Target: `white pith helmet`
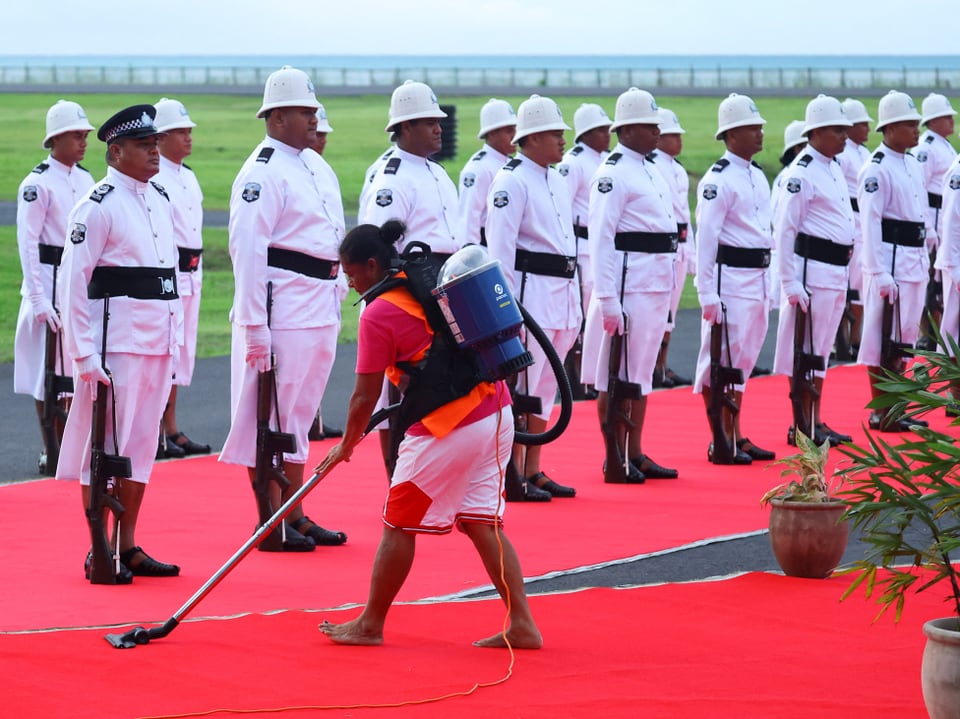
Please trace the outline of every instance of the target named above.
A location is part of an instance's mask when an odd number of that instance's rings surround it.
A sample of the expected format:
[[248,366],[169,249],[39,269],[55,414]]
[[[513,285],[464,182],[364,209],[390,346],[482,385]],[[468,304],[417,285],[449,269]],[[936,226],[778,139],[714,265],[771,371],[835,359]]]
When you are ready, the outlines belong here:
[[392,93],[389,111],[389,121],[384,131],[391,132],[396,125],[409,120],[427,118],[444,118],[448,115],[441,110],[435,94],[429,86],[421,82],[407,80]]
[[333,132],[333,128],[330,126],[325,108],[321,102],[316,111],[316,115],[318,122],[316,130],[318,132],[329,133]]
[[303,107],[316,110],[320,105],[316,98],[314,86],[308,75],[302,70],[287,65],[272,73],[266,80],[262,105],[255,117],[262,118],[268,110],[284,107]]
[[685,134],[685,130],[681,127],[677,115],[670,109],[660,107],[659,112],[660,119],[659,123],[660,135],[678,134]]
[[575,141],[578,141],[582,135],[594,129],[601,127],[610,127],[612,122],[606,112],[600,105],[592,103],[582,103],[574,114]]
[[912,98],[905,93],[894,90],[890,90],[879,102],[878,109],[878,119],[875,130],[880,131],[887,125],[898,122],[905,121],[921,120],[921,116]]
[[482,106],[480,113],[480,128],[477,138],[482,141],[488,133],[494,130],[506,127],[517,126],[517,116],[509,102],[500,99],[492,98]]
[[660,121],[660,115],[653,95],[648,92],[634,87],[632,87],[619,96],[616,103],[614,121],[611,125],[611,132],[622,126],[636,124],[651,124],[658,125]]
[[715,139],[719,140],[725,131],[739,127],[766,124],[753,100],[749,96],[732,93],[721,102],[718,109],[718,129],[715,135]]
[[798,145],[805,144],[807,140],[803,133],[805,126],[804,121],[794,120],[787,125],[784,131],[784,148],[783,153]]
[[949,100],[943,94],[931,93],[922,101],[922,115],[921,124],[926,125],[929,121],[940,117],[953,116],[958,114],[952,107]]
[[155,121],[156,129],[160,132],[165,132],[175,129],[183,129],[196,127],[183,104],[175,99],[161,98],[155,105],[157,114]]
[[863,102],[853,98],[846,98],[842,104],[849,120],[853,124],[864,122],[873,122],[873,118],[870,117]]
[[802,130],[803,138],[815,129],[836,126],[851,127],[852,123],[847,116],[842,103],[832,96],[821,94],[807,104],[805,115],[805,124]]
[[50,139],[58,135],[73,131],[91,131],[95,129],[90,123],[83,109],[78,103],[61,99],[48,110],[46,117],[46,133],[41,146],[47,149],[51,148]]
[[517,128],[513,140],[514,145],[525,136],[541,132],[572,129],[563,120],[562,113],[556,102],[547,97],[542,97],[537,94],[533,94],[519,106],[517,114]]

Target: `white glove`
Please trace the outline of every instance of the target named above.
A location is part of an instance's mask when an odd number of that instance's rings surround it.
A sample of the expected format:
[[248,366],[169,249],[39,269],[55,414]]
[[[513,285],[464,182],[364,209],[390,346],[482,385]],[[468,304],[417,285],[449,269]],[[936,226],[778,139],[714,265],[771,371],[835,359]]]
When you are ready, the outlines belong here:
[[782,290],[790,305],[798,306],[800,310],[806,312],[809,306],[809,295],[801,283],[797,281],[792,281],[782,285]]
[[103,367],[100,353],[95,353],[83,358],[79,358],[74,360],[76,372],[80,379],[85,382],[90,383],[91,389],[91,399],[96,399],[98,384],[110,385],[110,381],[109,377]]
[[720,324],[722,320],[722,304],[719,295],[713,293],[709,294],[700,295],[699,300],[701,307],[703,320],[712,324]]
[[34,319],[38,323],[43,322],[47,324],[53,332],[57,332],[61,327],[61,322],[59,317],[50,300],[46,297],[33,295],[30,298]]
[[265,325],[244,326],[245,340],[245,362],[259,372],[265,372],[269,370],[271,365],[271,334],[269,328]]
[[888,273],[882,273],[877,276],[876,283],[880,296],[886,298],[890,304],[894,303],[898,296],[898,287],[892,275]]
[[604,331],[611,336],[617,334],[623,334],[624,327],[622,306],[617,298],[599,298],[599,302]]
[[939,246],[939,237],[936,231],[930,228],[927,228],[925,238],[925,245],[928,252],[935,252]]

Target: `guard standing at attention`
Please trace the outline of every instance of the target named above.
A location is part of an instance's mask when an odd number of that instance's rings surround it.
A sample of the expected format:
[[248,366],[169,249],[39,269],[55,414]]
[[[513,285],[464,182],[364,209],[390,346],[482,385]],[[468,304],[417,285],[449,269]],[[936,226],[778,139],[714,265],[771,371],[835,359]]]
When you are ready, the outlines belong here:
[[[608,402],[618,401],[608,392],[614,378],[610,377],[612,335],[623,335],[623,352],[614,361],[620,366],[619,379],[639,386],[640,396],[624,400],[629,408],[630,424],[626,434],[626,483],[641,483],[647,478],[677,478],[677,470],[659,465],[641,448],[647,397],[652,390],[654,367],[669,315],[672,290],[675,282],[674,267],[678,243],[677,224],[670,190],[662,176],[646,158],[658,145],[660,116],[653,95],[634,86],[618,97],[612,127],[619,141],[605,162],[598,167],[590,183],[589,243],[594,279],[594,298],[588,314],[586,338],[601,337],[599,347],[585,344],[583,357],[596,362],[595,371],[601,429],[612,433],[613,427],[604,428]],[[602,332],[591,331],[591,325],[600,325]],[[608,466],[604,481],[612,481]]]
[[[762,170],[751,158],[763,149],[764,121],[751,97],[732,93],[719,104],[716,139],[725,143],[726,151],[699,182],[697,193],[697,289],[702,312],[701,343],[693,392],[702,392],[709,413],[713,389],[710,384],[712,326],[717,323],[724,326],[723,356],[731,365],[742,372],[743,382],[734,384],[734,401],[740,409],[734,416],[731,431],[736,445],[732,463],[741,464],[775,459],[774,453],[759,447],[741,434],[740,422],[746,381],[755,365],[767,333],[770,296],[769,266],[772,243],[770,187]],[[710,449],[708,456],[715,462],[721,458]]]
[[[116,496],[124,509],[111,545],[119,548],[117,583],[130,583],[134,576],[178,576],[180,567],[153,559],[136,542],[135,532],[144,494],[155,461],[157,433],[183,339],[183,312],[176,285],[177,252],[171,204],[166,190],[152,179],[160,169],[154,106],[136,105],[117,112],[99,128],[97,137],[107,144],[107,172],[105,178],[71,210],[67,225],[69,241],[63,254],[64,329],[68,350],[74,359],[75,394],[66,425],[57,479],[80,480],[83,505],[90,508],[93,400],[98,395],[98,384],[107,385],[112,421],[106,421],[105,445],[116,445],[119,454],[130,458],[131,477],[120,481]],[[85,570],[90,579],[92,555],[88,553]]]
[[[579,295],[576,283],[577,247],[567,186],[552,165],[562,160],[564,144],[563,131],[568,129],[558,105],[550,98],[533,95],[518,108],[516,132],[512,140],[519,145],[518,155],[499,170],[493,178],[488,196],[486,233],[490,255],[501,262],[510,290],[543,330],[559,356],[565,356],[575,342],[582,323]],[[519,373],[516,392],[536,399],[540,407],[525,411],[526,431],[536,434],[545,432],[553,408],[558,386],[545,352],[538,342],[532,340],[526,347],[534,356],[534,364]],[[557,483],[541,470],[541,446],[514,446],[514,460],[525,485],[525,501],[540,499],[536,489],[546,491],[550,497],[573,497],[576,489]],[[522,499],[518,492],[512,497],[508,484],[507,499]]]
[[[339,303],[337,298],[338,248],[345,231],[341,194],[310,147],[316,137],[318,102],[308,75],[297,68],[286,66],[267,77],[262,105],[256,116],[265,120],[266,136],[246,160],[233,184],[230,203],[229,246],[235,277],[234,303],[230,315],[233,326],[231,361],[231,426],[219,460],[245,466],[252,484],[256,477],[258,386],[260,375],[276,367],[276,411],[281,431],[294,435],[296,450],[285,455],[284,472],[290,484],[282,489],[276,482],[270,482],[270,503],[275,510],[302,486],[304,466],[309,450],[308,432],[320,402],[333,365],[339,328]],[[346,541],[345,533],[326,529],[306,517],[298,504],[280,529],[282,541],[258,544],[261,551],[312,551],[316,545],[339,545]]]
[[[56,373],[69,377],[72,372],[72,358],[66,354],[62,337],[58,295],[63,289],[54,290],[65,241],[68,213],[93,184],[93,176],[78,163],[85,157],[88,133],[93,129],[81,105],[61,99],[47,111],[46,132],[42,146],[50,151],[48,158],[36,166],[20,184],[17,197],[17,238],[22,272],[21,301],[14,342],[14,392],[33,396],[43,430],[46,368],[45,357],[48,329],[56,334]],[[55,474],[57,462],[48,462],[47,431],[41,431],[44,445],[38,459],[38,469],[41,474]],[[58,439],[62,436],[62,420],[57,420],[55,434]],[[59,396],[51,399],[62,409],[66,399]]]
[[194,442],[179,430],[176,417],[176,404],[178,387],[191,385],[195,365],[202,283],[202,251],[203,195],[195,173],[183,162],[192,152],[192,129],[196,126],[182,103],[174,99],[162,98],[156,105],[160,168],[156,180],[165,187],[171,200],[178,253],[178,266],[177,285],[184,311],[184,342],[176,365],[173,383],[162,420],[160,446],[166,458],[208,453],[212,450],[209,445]]
[[462,169],[459,179],[459,195],[458,228],[454,233],[463,243],[486,245],[485,230],[488,192],[494,176],[510,159],[516,148],[513,140],[518,119],[511,105],[507,101],[492,98],[481,109],[479,138],[485,145],[469,159]]

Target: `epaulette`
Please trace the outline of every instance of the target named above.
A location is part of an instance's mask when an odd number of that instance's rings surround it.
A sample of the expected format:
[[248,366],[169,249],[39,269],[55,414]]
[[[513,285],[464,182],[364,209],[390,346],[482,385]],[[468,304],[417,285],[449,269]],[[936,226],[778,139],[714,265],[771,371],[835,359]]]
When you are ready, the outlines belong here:
[[486,150],[479,150],[471,159],[471,161],[478,161],[482,159],[487,154]]
[[761,165],[755,161],[751,161],[751,165],[756,168],[761,170],[763,169]]
[[389,159],[384,168],[384,174],[389,175],[396,175],[398,170],[401,163],[401,158],[397,157],[393,157]]
[[183,167],[187,169],[192,171],[192,168],[186,163],[181,163]]
[[612,153],[607,159],[604,164],[609,165],[616,165],[622,157],[622,153]]
[[807,167],[812,161],[812,155],[808,154],[804,154],[797,162],[797,165],[801,167]]
[[876,164],[880,164],[883,160],[884,154],[882,151],[876,151],[873,155],[871,162]]
[[519,158],[514,158],[504,165],[503,169],[508,171],[512,171],[522,163],[522,160]]
[[385,160],[389,158],[392,154],[394,152],[394,148],[391,147],[383,153],[383,154],[380,158],[381,160]]
[[934,137],[931,135],[929,135],[925,138],[925,142],[929,144],[933,143],[934,141]]
[[169,201],[170,199],[168,194],[162,185],[156,182],[151,180],[150,183],[159,194]]
[[76,163],[76,167],[81,170],[89,173],[89,170],[85,167],[79,163]]
[[680,166],[683,167],[683,164],[675,157],[673,158],[675,163]]
[[647,161],[655,164],[657,155],[657,154],[656,150],[645,155],[645,160]]
[[274,152],[274,148],[268,147],[264,147],[260,152],[257,157],[256,162],[261,162],[265,164],[269,162],[271,157]]
[[50,166],[46,163],[39,163],[36,167],[32,169],[32,173],[41,174],[46,171]]
[[723,171],[731,162],[725,158],[721,158],[712,166],[711,170],[718,173]]
[[583,145],[577,144],[570,152],[571,156],[576,156],[582,153],[584,149]]
[[89,196],[89,199],[99,204],[108,194],[114,190],[114,186],[104,183],[96,187]]

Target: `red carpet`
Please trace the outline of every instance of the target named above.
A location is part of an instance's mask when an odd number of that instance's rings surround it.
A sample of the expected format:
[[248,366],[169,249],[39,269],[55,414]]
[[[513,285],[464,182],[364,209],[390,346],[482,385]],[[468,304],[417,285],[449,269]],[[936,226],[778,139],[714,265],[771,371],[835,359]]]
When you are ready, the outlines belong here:
[[[138,527],[138,541],[155,557],[182,565],[179,579],[139,579],[129,587],[92,586],[83,579],[81,567],[88,539],[76,485],[51,481],[0,487],[6,518],[0,575],[0,673],[17,678],[9,691],[19,716],[84,716],[115,692],[102,716],[181,712],[217,707],[391,702],[400,690],[404,698],[433,696],[502,677],[507,654],[470,649],[469,640],[495,632],[502,614],[499,603],[399,607],[391,617],[387,647],[374,651],[328,647],[315,630],[317,615],[296,611],[274,616],[183,624],[170,637],[132,651],[114,651],[102,640],[103,629],[19,635],[9,632],[163,622],[232,555],[254,528],[254,504],[242,470],[206,458],[162,463],[155,470]],[[793,716],[767,701],[790,697],[796,707],[825,716],[895,716],[920,716],[916,671],[922,638],[906,620],[899,628],[866,626],[876,609],[859,598],[835,607],[842,588],[836,581],[810,583],[760,576],[716,584],[538,598],[534,607],[543,626],[548,652],[520,654],[516,674],[506,685],[432,710],[404,709],[404,716],[431,716],[468,706],[514,708],[507,716],[574,716]],[[708,432],[701,399],[681,389],[655,393],[649,403],[644,449],[663,464],[680,468],[681,479],[630,486],[603,485],[600,469],[603,451],[593,404],[578,404],[571,426],[559,442],[546,448],[544,467],[558,482],[577,486],[578,498],[542,505],[508,504],[506,526],[529,577],[765,528],[768,518],[758,498],[779,479],[779,469],[716,467],[705,461]],[[305,500],[306,512],[326,526],[348,532],[349,544],[304,555],[251,554],[195,609],[190,618],[335,607],[365,600],[370,568],[381,529],[379,516],[386,485],[374,438],[362,443],[351,463],[339,467]],[[488,583],[463,536],[420,538],[417,560],[400,600],[447,595]],[[787,455],[785,435],[790,419],[785,377],[753,380],[744,405],[743,427],[757,444]],[[868,385],[862,368],[846,367],[830,371],[823,408],[827,422],[860,438]],[[899,641],[897,677],[834,667],[833,661],[879,667],[890,662],[866,650],[875,642],[879,648]],[[760,618],[774,636],[758,638],[747,620]],[[809,638],[785,648],[774,639],[780,632]],[[826,607],[812,612],[800,600],[799,588]],[[141,696],[137,689],[153,681],[170,688]],[[330,443],[314,443],[311,461],[320,461]],[[938,603],[916,621],[946,613]],[[279,679],[287,673],[297,678],[290,687]],[[97,701],[77,701],[90,689]],[[839,637],[838,650],[822,651]],[[809,700],[811,684],[823,689]],[[891,691],[904,701],[889,705]]]

